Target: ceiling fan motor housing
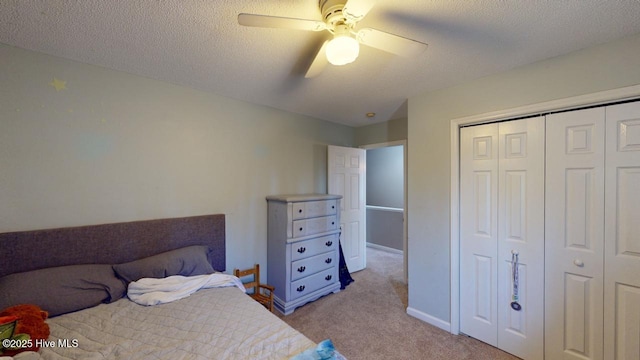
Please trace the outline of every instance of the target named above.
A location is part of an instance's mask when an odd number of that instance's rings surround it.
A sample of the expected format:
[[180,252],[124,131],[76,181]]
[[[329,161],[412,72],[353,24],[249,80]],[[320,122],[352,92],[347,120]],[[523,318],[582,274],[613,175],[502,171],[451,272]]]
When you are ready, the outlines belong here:
[[333,30],[337,25],[346,24],[346,19],[343,13],[343,9],[346,3],[346,0],[319,0],[319,5],[322,16],[323,21],[327,24],[329,29]]

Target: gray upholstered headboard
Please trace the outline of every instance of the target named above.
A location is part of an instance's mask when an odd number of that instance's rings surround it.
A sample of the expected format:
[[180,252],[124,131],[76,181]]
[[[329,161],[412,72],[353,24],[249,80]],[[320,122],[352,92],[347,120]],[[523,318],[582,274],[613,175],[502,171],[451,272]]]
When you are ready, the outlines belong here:
[[207,245],[212,249],[211,260],[214,269],[220,271],[226,270],[225,253],[225,215],[218,214],[189,217],[139,221],[30,231],[4,233],[0,234],[0,277],[9,274],[50,267],[78,264],[116,264],[130,261],[191,245]]

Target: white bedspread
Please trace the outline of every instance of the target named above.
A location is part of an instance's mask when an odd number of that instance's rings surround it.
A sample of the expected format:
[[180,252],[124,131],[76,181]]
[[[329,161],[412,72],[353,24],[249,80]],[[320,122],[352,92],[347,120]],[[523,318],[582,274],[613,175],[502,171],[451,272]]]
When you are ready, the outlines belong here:
[[216,273],[212,274],[186,277],[177,275],[164,278],[145,278],[129,283],[127,294],[130,299],[140,305],[156,305],[175,301],[186,297],[201,289],[220,287],[235,286],[245,292],[245,288],[241,281],[235,276],[221,273]]
[[[181,300],[154,306],[141,306],[125,298],[110,304],[102,304],[96,307],[48,319],[51,335],[48,340],[54,342],[56,346],[43,348],[36,354],[21,354],[15,357],[20,360],[33,358],[50,360],[71,359],[221,359],[228,360],[251,359],[286,359],[315,346],[313,342],[281,320],[234,286],[201,290]],[[71,346],[58,346],[59,341],[66,342]],[[77,347],[73,346],[73,340],[77,340]]]

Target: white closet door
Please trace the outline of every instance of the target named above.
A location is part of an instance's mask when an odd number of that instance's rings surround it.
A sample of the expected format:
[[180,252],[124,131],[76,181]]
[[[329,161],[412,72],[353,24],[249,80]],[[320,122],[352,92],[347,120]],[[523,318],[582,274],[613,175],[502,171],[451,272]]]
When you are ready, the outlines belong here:
[[604,331],[605,359],[634,360],[640,359],[640,176],[640,103],[636,102],[606,107],[606,134],[605,223],[605,318]]
[[[460,230],[460,330],[464,333],[525,359],[543,359],[544,219],[544,119],[539,117],[501,123],[476,126],[461,129]],[[512,250],[519,253],[519,303],[523,308],[519,311],[513,310],[510,305],[513,290],[511,259]]]
[[[543,359],[544,311],[544,159],[545,150],[544,136],[544,117],[538,117],[499,123],[498,236],[498,348],[527,360]],[[517,311],[511,307],[513,287],[512,252],[518,253],[518,293],[521,310]]]
[[546,270],[545,295],[546,299],[545,316],[545,354],[547,359],[603,359],[603,320],[604,182],[604,108],[589,109],[555,114],[547,116],[546,131],[546,142],[547,150],[546,161],[545,252]]
[[460,331],[468,335],[497,347],[497,241],[498,143],[498,124],[489,124],[460,129],[461,158],[460,165],[460,276]]

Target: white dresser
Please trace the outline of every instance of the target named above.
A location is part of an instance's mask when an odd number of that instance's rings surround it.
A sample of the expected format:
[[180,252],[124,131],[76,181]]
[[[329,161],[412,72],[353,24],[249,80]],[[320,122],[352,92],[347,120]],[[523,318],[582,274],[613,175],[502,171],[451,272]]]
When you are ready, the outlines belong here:
[[268,196],[268,262],[267,267],[268,283],[275,287],[274,298],[276,308],[286,315],[292,313],[294,309],[327,294],[341,291],[338,273],[339,257],[338,249],[340,228],[339,213],[341,195],[305,194],[307,195],[288,195]]

